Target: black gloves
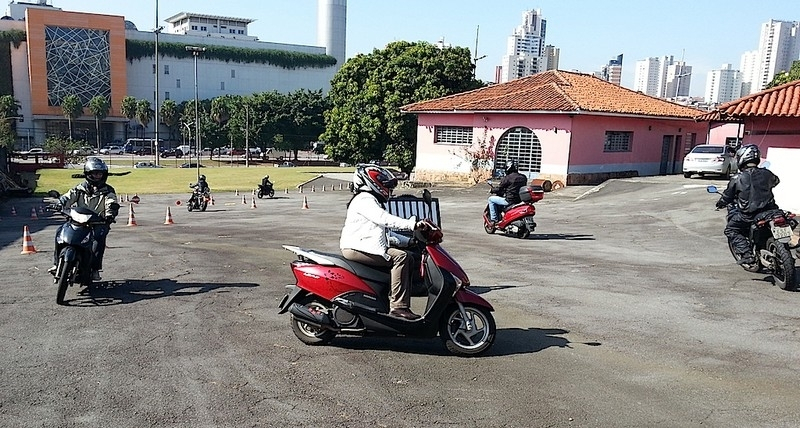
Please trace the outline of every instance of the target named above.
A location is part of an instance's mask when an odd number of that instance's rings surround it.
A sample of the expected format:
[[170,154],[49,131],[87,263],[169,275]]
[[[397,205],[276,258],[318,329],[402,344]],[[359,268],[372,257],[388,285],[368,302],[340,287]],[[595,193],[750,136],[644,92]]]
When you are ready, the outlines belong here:
[[722,198],[720,198],[716,203],[716,208],[720,209],[725,208],[728,204],[729,203]]

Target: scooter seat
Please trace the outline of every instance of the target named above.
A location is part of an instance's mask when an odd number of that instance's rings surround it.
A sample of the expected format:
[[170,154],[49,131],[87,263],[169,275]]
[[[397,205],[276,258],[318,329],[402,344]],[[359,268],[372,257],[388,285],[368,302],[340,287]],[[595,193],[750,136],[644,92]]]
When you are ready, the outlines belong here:
[[305,250],[327,261],[331,264],[345,269],[359,277],[381,283],[390,283],[390,274],[388,270],[384,271],[378,269],[372,266],[366,265],[356,262],[350,260],[341,255],[329,253],[325,253],[313,250]]

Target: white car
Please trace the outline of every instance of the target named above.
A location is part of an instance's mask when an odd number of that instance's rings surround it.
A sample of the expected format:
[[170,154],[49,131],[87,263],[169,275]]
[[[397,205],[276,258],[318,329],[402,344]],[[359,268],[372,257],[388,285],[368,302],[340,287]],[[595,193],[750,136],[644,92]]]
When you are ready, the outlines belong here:
[[732,147],[725,145],[712,145],[703,144],[694,147],[685,157],[683,163],[683,173],[685,178],[690,178],[693,174],[697,174],[702,177],[708,174],[716,175],[720,175],[727,178],[737,171],[737,166],[735,160],[735,151]]
[[152,162],[137,162],[134,166],[134,168],[161,168],[161,166],[156,164]]
[[119,155],[124,154],[124,151],[122,147],[118,146],[109,146],[102,148],[99,152],[100,154],[113,155]]

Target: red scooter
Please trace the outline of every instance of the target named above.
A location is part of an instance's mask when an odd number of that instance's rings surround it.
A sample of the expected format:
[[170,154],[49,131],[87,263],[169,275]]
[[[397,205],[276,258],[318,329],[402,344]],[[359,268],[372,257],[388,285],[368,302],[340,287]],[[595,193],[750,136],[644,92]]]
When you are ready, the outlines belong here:
[[[468,277],[456,261],[439,245],[443,236],[442,231],[427,220],[425,226],[414,231],[417,251],[415,258],[419,263],[412,295],[427,296],[427,304],[421,319],[409,320],[389,315],[390,272],[351,261],[338,254],[332,254],[291,246],[283,247],[299,256],[297,260],[290,264],[297,284],[287,285],[287,293],[279,305],[281,313],[290,312],[292,330],[299,340],[310,345],[328,344],[338,333],[359,335],[376,334],[433,338],[438,334],[449,352],[461,356],[475,356],[488,350],[495,340],[496,326],[492,313],[494,307],[480,296],[466,288],[470,283]],[[429,213],[431,205],[430,191],[424,190],[423,198]]]
[[[544,192],[542,186],[527,186],[520,188],[519,194],[522,202],[515,204],[511,204],[504,207],[500,213],[500,221],[493,225],[490,220],[489,207],[488,202],[485,208],[483,215],[484,226],[486,233],[492,234],[497,230],[502,231],[505,235],[523,239],[527,238],[534,230],[536,226],[534,219],[536,210],[533,204],[544,198]],[[491,181],[488,181],[491,194],[496,194],[496,190],[493,186]]]

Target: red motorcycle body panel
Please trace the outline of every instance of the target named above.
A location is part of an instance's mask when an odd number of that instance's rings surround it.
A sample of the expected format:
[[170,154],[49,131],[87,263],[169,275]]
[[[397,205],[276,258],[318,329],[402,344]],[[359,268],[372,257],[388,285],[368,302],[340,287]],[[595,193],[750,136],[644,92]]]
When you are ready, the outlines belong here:
[[460,266],[443,248],[438,245],[428,245],[427,248],[428,254],[432,259],[436,265],[445,270],[446,270],[458,278],[465,284],[469,284],[469,280],[466,274]]
[[502,218],[500,222],[498,223],[498,227],[503,228],[507,226],[511,223],[526,217],[535,215],[535,207],[531,204],[522,204],[512,208],[504,213]]
[[292,271],[297,281],[298,286],[329,301],[342,294],[350,292],[357,291],[374,295],[376,293],[357,276],[343,268],[296,261],[291,264]]
[[455,297],[457,301],[463,304],[473,304],[479,306],[484,307],[491,311],[495,311],[494,310],[491,304],[479,295],[465,288],[461,288],[456,292]]

